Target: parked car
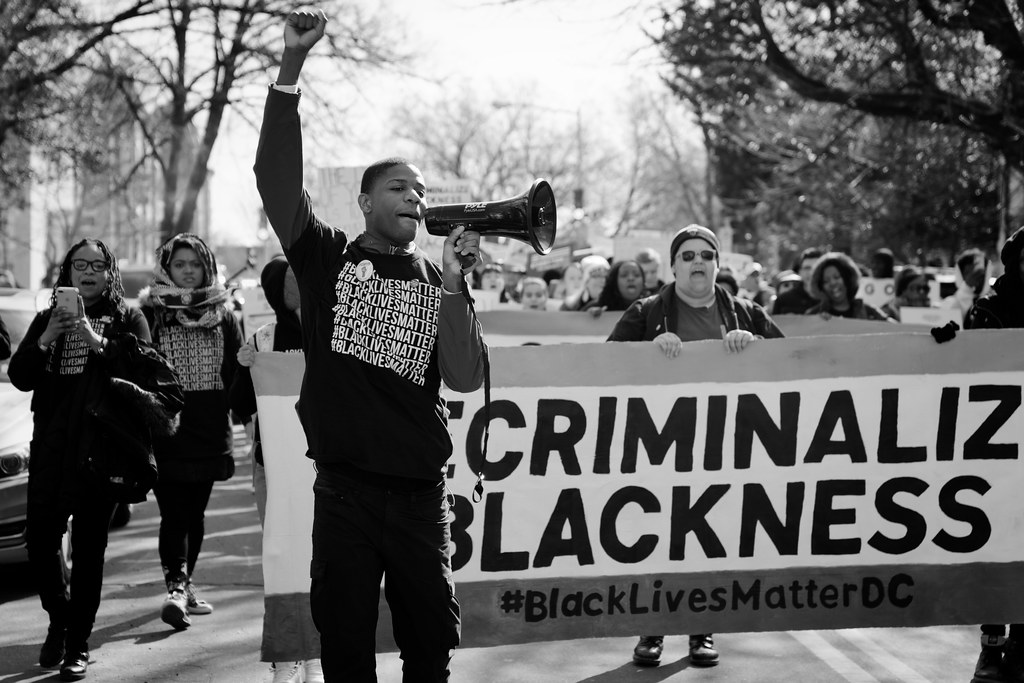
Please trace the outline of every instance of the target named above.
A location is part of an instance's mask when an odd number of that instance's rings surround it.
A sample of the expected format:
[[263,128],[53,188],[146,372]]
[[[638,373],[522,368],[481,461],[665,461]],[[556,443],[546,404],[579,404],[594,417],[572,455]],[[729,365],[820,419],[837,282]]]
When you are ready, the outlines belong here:
[[[0,366],[0,565],[26,561],[25,535],[29,449],[33,426],[30,406],[32,394],[20,391],[11,384],[7,374],[8,361],[1,361]],[[36,313],[36,293],[30,290],[0,288],[0,314],[11,336],[12,350],[17,348]]]
[[[25,542],[28,470],[33,423],[30,406],[32,397],[31,392],[23,392],[11,385],[7,372],[8,361],[1,361],[0,366],[0,565],[27,562]],[[48,306],[48,298],[32,290],[0,287],[0,314],[11,336],[12,349],[17,349],[37,311],[37,306]],[[129,522],[132,512],[131,504],[119,504],[112,519],[111,528],[124,526]],[[65,534],[64,546],[66,570],[70,569],[70,534]]]

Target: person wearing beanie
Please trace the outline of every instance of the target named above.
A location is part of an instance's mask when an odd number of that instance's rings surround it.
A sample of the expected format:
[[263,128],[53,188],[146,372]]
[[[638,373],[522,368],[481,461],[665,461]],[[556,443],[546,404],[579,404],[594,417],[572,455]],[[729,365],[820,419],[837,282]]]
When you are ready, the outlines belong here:
[[[739,353],[757,340],[769,338],[781,338],[783,334],[760,305],[732,294],[716,281],[719,274],[719,241],[711,229],[698,225],[689,225],[678,231],[671,241],[669,252],[671,268],[676,281],[662,287],[657,293],[633,302],[615,325],[607,341],[653,341],[668,358],[685,357],[685,342],[722,338],[726,352]],[[715,666],[720,659],[711,634],[690,634],[689,639],[689,662],[695,666]],[[664,645],[664,635],[643,635],[633,650],[633,662],[643,666],[657,666],[660,662]]]
[[[1020,227],[1008,238],[1001,249],[1000,258],[1005,272],[996,280],[990,292],[979,297],[964,317],[964,329],[991,329],[1024,328],[1024,227]],[[1010,624],[1008,638],[1005,624],[986,624],[981,626],[981,650],[972,682],[985,683],[992,681],[1024,682],[1024,623]]]

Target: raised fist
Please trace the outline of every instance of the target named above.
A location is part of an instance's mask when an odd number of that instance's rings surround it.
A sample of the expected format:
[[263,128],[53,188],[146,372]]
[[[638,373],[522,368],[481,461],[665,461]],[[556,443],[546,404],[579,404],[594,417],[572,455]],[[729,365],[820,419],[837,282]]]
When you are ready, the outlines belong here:
[[286,20],[285,35],[285,48],[290,49],[295,49],[308,52],[320,39],[324,35],[327,18],[322,10],[311,11],[307,10],[291,12]]

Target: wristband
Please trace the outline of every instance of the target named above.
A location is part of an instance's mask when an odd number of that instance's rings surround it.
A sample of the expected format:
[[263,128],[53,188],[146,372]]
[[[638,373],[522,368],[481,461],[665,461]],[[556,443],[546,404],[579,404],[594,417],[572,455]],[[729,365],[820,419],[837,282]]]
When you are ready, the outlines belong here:
[[49,350],[50,346],[42,343],[41,338],[37,340],[37,346],[41,351],[46,352]]

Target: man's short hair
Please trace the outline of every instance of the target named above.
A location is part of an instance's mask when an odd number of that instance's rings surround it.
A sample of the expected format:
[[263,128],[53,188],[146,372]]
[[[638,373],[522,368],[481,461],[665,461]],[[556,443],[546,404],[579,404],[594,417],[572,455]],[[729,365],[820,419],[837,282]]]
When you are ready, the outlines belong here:
[[660,255],[658,253],[655,249],[649,247],[640,250],[635,257],[636,262],[640,263],[641,265],[649,263],[655,263],[660,265],[661,261]]
[[371,191],[379,178],[388,170],[393,167],[400,165],[414,165],[410,161],[402,157],[389,157],[375,162],[368,166],[364,172],[361,180],[360,191],[361,194],[366,194]]
[[823,256],[825,252],[821,248],[815,247],[811,247],[803,250],[796,259],[794,263],[793,271],[799,273],[802,267],[803,262],[808,259],[818,259]]

